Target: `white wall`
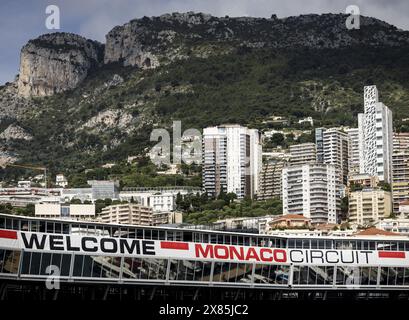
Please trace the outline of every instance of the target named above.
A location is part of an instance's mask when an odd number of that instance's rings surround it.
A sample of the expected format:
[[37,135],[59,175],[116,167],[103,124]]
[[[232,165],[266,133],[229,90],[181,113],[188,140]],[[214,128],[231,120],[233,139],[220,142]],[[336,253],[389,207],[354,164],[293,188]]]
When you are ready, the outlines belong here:
[[46,203],[42,204],[35,204],[35,216],[46,216],[44,215],[50,216],[50,215],[58,217],[59,216],[61,211],[60,212],[61,205],[59,204],[55,204]]
[[70,204],[70,216],[95,216],[95,204]]

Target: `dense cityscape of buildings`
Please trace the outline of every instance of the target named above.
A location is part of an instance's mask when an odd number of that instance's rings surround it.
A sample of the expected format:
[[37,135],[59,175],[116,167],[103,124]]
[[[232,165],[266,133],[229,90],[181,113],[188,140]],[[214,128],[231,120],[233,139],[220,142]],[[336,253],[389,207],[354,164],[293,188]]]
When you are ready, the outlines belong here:
[[[216,196],[222,190],[233,192],[240,189],[231,187],[221,188],[219,181],[238,181],[250,181],[250,177],[246,179],[242,169],[245,156],[249,159],[248,168],[252,168],[252,185],[258,185],[257,194],[253,188],[238,191],[239,198],[246,196],[256,197],[260,200],[272,198],[281,198],[283,203],[283,215],[301,215],[311,220],[311,224],[337,224],[345,222],[363,226],[370,225],[397,215],[402,216],[400,203],[409,200],[409,133],[393,133],[392,120],[392,113],[389,108],[379,101],[377,87],[373,86],[364,86],[364,112],[357,116],[358,127],[315,128],[315,142],[292,144],[287,150],[283,149],[268,154],[263,152],[263,161],[261,165],[250,156],[257,149],[260,139],[257,139],[257,146],[245,143],[251,140],[244,138],[243,133],[251,131],[254,135],[259,136],[254,131],[236,126],[223,126],[204,129],[204,154],[203,159],[204,171],[204,191]],[[285,136],[288,132],[271,130],[264,133],[269,140],[277,133]],[[234,128],[227,133],[226,128]],[[236,148],[226,147],[234,144]],[[234,163],[242,163],[237,167]]]
[[[408,215],[409,187],[409,133],[392,133],[392,114],[388,107],[379,101],[376,86],[365,86],[364,91],[364,113],[358,114],[356,128],[345,127],[319,128],[313,130],[269,130],[262,132],[235,124],[227,124],[203,129],[202,144],[202,188],[184,187],[128,188],[120,190],[118,181],[106,181],[90,180],[88,188],[68,188],[68,181],[64,174],[56,174],[55,188],[33,188],[28,181],[20,181],[17,187],[0,189],[0,202],[22,207],[35,202],[35,215],[42,217],[56,217],[93,220],[109,223],[140,224],[144,225],[177,224],[183,222],[182,213],[177,210],[176,197],[204,193],[211,197],[216,197],[221,193],[234,193],[239,201],[246,197],[257,200],[282,199],[283,215],[279,223],[268,224],[278,217],[244,218],[217,221],[213,226],[219,228],[243,226],[243,220],[247,225],[256,224],[260,233],[282,227],[291,217],[308,223],[303,225],[309,229],[313,226],[334,226],[346,223],[358,226],[377,225],[381,227],[394,226],[393,222],[384,225],[381,221],[393,221],[394,216],[404,220]],[[277,133],[285,137],[291,134],[297,138],[304,134],[312,135],[316,141],[295,144],[263,152],[262,146],[265,141],[273,138]],[[95,202],[109,198],[117,202],[103,208],[101,213],[96,214]],[[276,117],[264,123],[285,124],[283,117]],[[313,126],[313,119],[309,117],[299,123]],[[404,222],[396,220],[399,226],[406,226]],[[171,168],[173,173],[178,171],[176,166]],[[77,199],[81,204],[73,203]]]

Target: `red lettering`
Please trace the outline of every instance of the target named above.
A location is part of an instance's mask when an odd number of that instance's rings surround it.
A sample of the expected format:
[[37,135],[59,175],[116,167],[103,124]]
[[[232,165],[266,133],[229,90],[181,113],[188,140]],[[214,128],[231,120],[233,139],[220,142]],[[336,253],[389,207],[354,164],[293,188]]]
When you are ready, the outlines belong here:
[[243,247],[239,247],[240,252],[234,247],[230,247],[230,259],[232,260],[236,259],[240,260],[244,260],[244,249]]
[[200,244],[195,244],[195,251],[196,257],[201,258],[199,257],[208,258],[209,254],[211,259],[212,258],[214,257],[213,250],[213,246],[211,245],[206,245],[204,250],[203,251],[203,246]]
[[277,262],[287,262],[287,260],[286,251],[282,249],[277,249],[273,251],[274,260]]
[[258,257],[257,253],[254,248],[250,247],[247,252],[247,254],[245,260],[256,259],[254,260],[259,261],[259,257]]
[[280,249],[260,248],[258,253],[256,248],[250,247],[239,247],[220,245],[213,245],[209,244],[205,245],[199,244],[195,244],[195,253],[197,258],[206,258],[225,259],[245,261],[256,260],[254,261],[272,262],[272,261],[284,263],[287,262],[287,255],[285,249]]
[[[215,258],[223,259],[227,259],[229,256],[229,251],[227,246],[217,245],[215,247],[214,245],[214,250]],[[224,251],[223,255],[222,253],[221,255],[220,250]]]
[[264,248],[260,249],[260,257],[261,261],[269,262],[273,261],[273,257],[272,256],[268,257],[265,256],[265,253],[267,253],[271,255],[272,254],[272,250],[267,248]]

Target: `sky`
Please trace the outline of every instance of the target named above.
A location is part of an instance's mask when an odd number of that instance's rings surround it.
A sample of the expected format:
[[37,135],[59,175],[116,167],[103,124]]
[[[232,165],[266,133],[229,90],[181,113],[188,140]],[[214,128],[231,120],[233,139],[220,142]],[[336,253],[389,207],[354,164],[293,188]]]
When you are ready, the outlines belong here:
[[[77,33],[87,38],[105,42],[105,36],[114,26],[123,24],[132,19],[148,16],[156,16],[167,13],[191,11],[209,13],[216,16],[238,16],[269,17],[274,13],[280,18],[302,14],[315,13],[344,13],[347,5],[357,5],[362,15],[375,17],[405,30],[409,30],[409,0],[403,0],[50,0],[0,0],[0,84],[14,80],[19,68],[20,49],[27,41],[45,33],[58,31]],[[57,5],[60,10],[60,30],[47,30],[45,23],[47,16],[45,10],[48,5]]]

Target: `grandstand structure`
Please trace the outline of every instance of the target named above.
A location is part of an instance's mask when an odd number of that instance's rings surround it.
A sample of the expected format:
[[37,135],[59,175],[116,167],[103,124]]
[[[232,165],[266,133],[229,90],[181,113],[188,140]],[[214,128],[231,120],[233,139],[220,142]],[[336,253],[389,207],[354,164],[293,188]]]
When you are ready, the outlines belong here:
[[[34,295],[46,298],[55,298],[66,295],[100,298],[116,296],[130,296],[146,299],[187,296],[194,300],[204,296],[234,299],[246,296],[263,299],[352,296],[356,297],[387,296],[405,297],[409,289],[409,238],[402,236],[362,236],[334,237],[271,236],[258,234],[175,228],[109,224],[17,216],[0,214],[0,299]],[[61,290],[46,290],[46,282],[51,278],[61,283]],[[57,274],[49,270],[59,270]]]

